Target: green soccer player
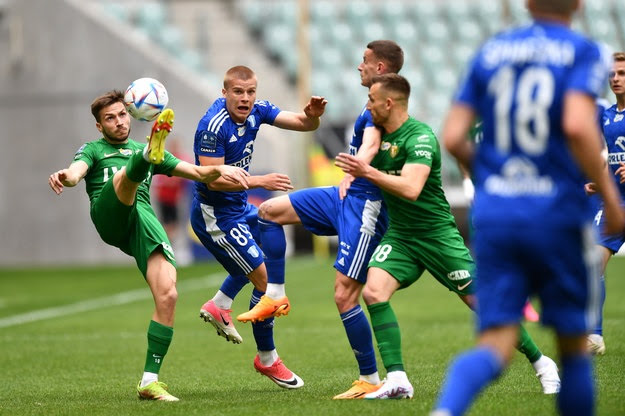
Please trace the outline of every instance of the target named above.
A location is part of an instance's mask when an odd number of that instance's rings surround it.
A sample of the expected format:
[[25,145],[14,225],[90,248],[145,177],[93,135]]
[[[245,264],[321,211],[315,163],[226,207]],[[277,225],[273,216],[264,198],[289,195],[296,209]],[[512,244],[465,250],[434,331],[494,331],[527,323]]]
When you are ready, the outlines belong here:
[[179,160],[164,149],[164,142],[173,125],[174,114],[171,109],[164,110],[155,122],[147,145],[129,139],[130,127],[130,117],[124,105],[124,94],[115,90],[96,98],[91,105],[91,110],[102,138],[84,144],[77,152],[71,165],[50,175],[49,184],[54,192],[61,194],[64,188],[76,186],[84,177],[91,206],[90,212],[93,223],[103,241],[118,248],[134,258],[153,295],[155,307],[147,332],[148,344],[144,375],[137,388],[139,399],[178,401],[176,397],[169,393],[165,384],[158,381],[158,373],[172,339],[175,307],[177,300],[175,258],[169,241],[150,204],[149,186],[153,174],[166,174],[203,182],[210,182],[221,176],[231,181],[247,186],[246,172],[242,169],[230,166],[198,166]]
[[[475,265],[458,230],[442,188],[440,146],[430,127],[410,117],[407,111],[410,86],[406,79],[396,74],[385,74],[373,78],[369,93],[368,106],[375,124],[385,129],[380,148],[371,165],[342,152],[336,159],[336,165],[355,177],[364,177],[382,189],[389,216],[389,228],[371,257],[363,297],[367,305],[378,346],[387,374],[386,381],[378,391],[364,395],[366,399],[412,398],[414,390],[405,373],[401,351],[401,340],[398,322],[389,301],[395,291],[410,286],[427,270],[444,286],[458,295],[470,308],[474,308]],[[544,394],[558,393],[560,382],[555,362],[541,353],[525,330],[521,330],[519,348],[532,364],[542,385]]]

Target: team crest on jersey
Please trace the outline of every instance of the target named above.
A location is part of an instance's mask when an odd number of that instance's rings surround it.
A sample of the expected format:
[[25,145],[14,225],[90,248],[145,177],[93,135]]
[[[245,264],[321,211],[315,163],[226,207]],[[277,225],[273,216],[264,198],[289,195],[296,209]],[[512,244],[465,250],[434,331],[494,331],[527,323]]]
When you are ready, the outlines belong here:
[[624,116],[623,114],[617,114],[614,118],[614,122],[617,122],[623,120]]
[[132,149],[119,149],[119,151],[122,155],[127,156],[131,156],[133,153]]
[[387,151],[391,146],[391,143],[389,142],[382,142],[380,149],[383,151]]
[[258,258],[260,254],[256,247],[255,246],[251,246],[247,251],[252,257],[257,258]]
[[389,153],[392,158],[396,157],[399,151],[399,147],[396,145],[392,145]]
[[243,136],[245,134],[246,130],[246,126],[244,125],[237,127],[237,132],[238,136]]

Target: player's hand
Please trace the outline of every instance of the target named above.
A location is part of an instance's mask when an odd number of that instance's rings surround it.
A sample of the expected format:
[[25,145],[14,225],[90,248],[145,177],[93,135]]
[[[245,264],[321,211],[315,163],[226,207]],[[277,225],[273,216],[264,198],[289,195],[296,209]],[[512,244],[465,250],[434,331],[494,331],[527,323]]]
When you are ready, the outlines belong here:
[[231,182],[236,183],[242,185],[245,189],[249,189],[249,180],[248,182],[249,173],[245,170],[239,167],[232,166],[226,165],[219,165],[218,169],[222,178]]
[[312,96],[303,111],[307,117],[312,118],[320,117],[324,113],[327,102],[324,97],[316,96]]
[[619,177],[619,183],[623,184],[624,182],[625,184],[625,163],[623,162],[619,162],[619,168],[615,171],[615,175]]
[[342,169],[346,173],[351,175],[355,177],[363,177],[367,174],[370,169],[370,165],[362,160],[351,155],[346,153],[339,153],[335,160],[335,165]]
[[263,176],[263,182],[262,188],[272,191],[288,191],[294,189],[288,176],[284,174],[275,173],[271,173]]
[[63,192],[64,186],[63,182],[67,180],[67,169],[63,169],[53,173],[49,177],[49,184],[52,190],[58,195],[59,195]]
[[346,197],[348,189],[350,188],[352,182],[354,181],[355,177],[349,174],[345,174],[342,180],[339,185],[339,196],[341,200],[342,200]]
[[596,185],[594,182],[589,182],[584,185],[584,190],[587,196],[593,195],[597,192]]

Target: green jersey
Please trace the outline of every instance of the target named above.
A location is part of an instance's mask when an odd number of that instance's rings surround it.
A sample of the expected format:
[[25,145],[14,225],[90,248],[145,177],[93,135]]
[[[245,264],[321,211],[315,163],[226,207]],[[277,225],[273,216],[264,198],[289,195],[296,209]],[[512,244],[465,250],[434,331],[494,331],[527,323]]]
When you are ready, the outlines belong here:
[[[104,186],[122,167],[126,166],[131,156],[136,153],[142,152],[146,144],[137,142],[131,139],[122,144],[112,144],[102,138],[94,141],[88,142],[79,148],[74,157],[74,161],[83,161],[87,164],[89,169],[85,178],[86,188],[91,204],[98,198]],[[149,189],[153,174],[170,174],[181,160],[166,151],[163,163],[156,165],[151,165],[148,176],[139,187],[137,191],[137,201],[150,204],[150,196]]]
[[404,164],[423,164],[429,166],[431,170],[421,193],[415,202],[391,194],[383,190],[383,195],[387,206],[390,223],[389,228],[396,232],[417,235],[447,230],[451,227],[456,227],[454,218],[452,215],[442,187],[441,170],[441,150],[437,139],[429,126],[410,117],[400,128],[392,133],[383,135],[380,149],[370,165],[385,173],[400,176]]

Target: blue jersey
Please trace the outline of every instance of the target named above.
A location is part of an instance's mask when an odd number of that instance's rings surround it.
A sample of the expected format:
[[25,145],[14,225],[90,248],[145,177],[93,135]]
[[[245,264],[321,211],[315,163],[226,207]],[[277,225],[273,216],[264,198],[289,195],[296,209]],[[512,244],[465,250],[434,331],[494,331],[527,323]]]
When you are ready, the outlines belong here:
[[[280,112],[279,108],[267,101],[256,100],[252,110],[244,123],[236,123],[231,119],[227,110],[225,98],[219,98],[213,104],[199,122],[195,135],[194,143],[195,163],[199,165],[199,156],[216,157],[224,157],[224,163],[228,165],[237,166],[249,171],[249,167],[252,157],[254,142],[261,124],[273,124],[276,117]],[[247,192],[243,191],[235,192],[222,192],[210,190],[205,183],[195,182],[194,194],[201,202],[214,207],[232,207],[236,206],[243,209],[247,202]]]
[[536,21],[531,24],[501,33],[487,41],[478,51],[456,97],[456,101],[472,107],[483,120],[483,141],[478,145],[473,165],[476,190],[474,209],[474,226],[507,224],[519,226],[530,224],[556,227],[578,225],[588,221],[592,213],[592,207],[582,188],[586,180],[569,150],[561,122],[565,93],[575,90],[595,98],[603,90],[610,65],[609,55],[596,43],[562,25],[550,22]]
[[621,198],[625,200],[625,184],[619,184],[619,177],[614,174],[619,167],[621,162],[625,163],[625,110],[618,111],[616,104],[604,110],[602,118],[602,126],[603,134],[608,150],[608,165],[611,173],[621,194]]
[[[360,114],[355,123],[352,137],[349,146],[349,153],[352,155],[356,155],[362,143],[364,132],[365,129],[369,127],[375,127],[373,121],[370,111],[365,107]],[[358,177],[351,184],[348,192],[366,192],[375,195],[378,199],[382,199],[382,195],[380,189],[364,178]]]

